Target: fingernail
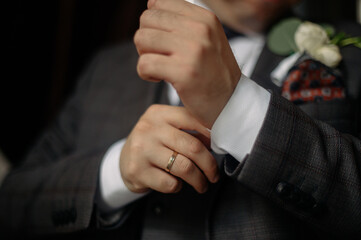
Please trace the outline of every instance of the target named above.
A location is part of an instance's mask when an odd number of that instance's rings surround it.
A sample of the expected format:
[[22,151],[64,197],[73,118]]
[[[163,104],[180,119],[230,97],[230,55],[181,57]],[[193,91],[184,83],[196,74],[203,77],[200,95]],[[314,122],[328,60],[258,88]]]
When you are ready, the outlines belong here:
[[220,177],[218,172],[215,177],[214,177],[212,182],[215,183],[219,181],[219,179]]

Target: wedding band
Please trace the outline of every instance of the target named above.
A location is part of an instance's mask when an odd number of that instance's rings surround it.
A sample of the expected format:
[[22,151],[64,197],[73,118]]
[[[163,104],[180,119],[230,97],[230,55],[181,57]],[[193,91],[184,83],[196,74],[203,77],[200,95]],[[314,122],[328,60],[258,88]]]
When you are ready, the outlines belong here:
[[174,151],[173,152],[173,153],[171,157],[169,159],[166,169],[167,172],[171,172],[170,171],[175,160],[178,154],[178,152]]

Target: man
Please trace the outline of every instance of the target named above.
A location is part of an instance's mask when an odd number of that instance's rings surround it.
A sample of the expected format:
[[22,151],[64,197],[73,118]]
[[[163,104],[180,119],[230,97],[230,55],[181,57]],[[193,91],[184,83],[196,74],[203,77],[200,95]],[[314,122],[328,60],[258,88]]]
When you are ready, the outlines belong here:
[[[241,0],[227,1],[209,0],[203,2],[216,13],[180,0],[149,0],[148,7],[140,19],[140,28],[134,38],[136,52],[132,44],[105,51],[95,58],[82,78],[73,97],[68,102],[56,123],[38,142],[22,166],[7,177],[0,192],[1,225],[31,233],[50,234],[73,231],[76,237],[87,236],[132,239],[277,239],[360,238],[361,220],[361,147],[359,125],[360,71],[355,69],[361,58],[360,50],[345,48],[343,54],[348,76],[347,86],[351,86],[349,98],[341,101],[311,102],[296,106],[279,95],[279,89],[270,81],[269,74],[282,59],[265,49],[258,51],[265,43],[261,34],[275,19],[297,2],[292,0],[274,1]],[[226,26],[250,36],[234,43],[234,52],[243,45],[241,57],[233,53],[217,16]],[[345,134],[334,128],[345,125],[352,134]],[[178,105],[177,93],[185,107],[168,105]],[[359,32],[359,26],[345,27]]]

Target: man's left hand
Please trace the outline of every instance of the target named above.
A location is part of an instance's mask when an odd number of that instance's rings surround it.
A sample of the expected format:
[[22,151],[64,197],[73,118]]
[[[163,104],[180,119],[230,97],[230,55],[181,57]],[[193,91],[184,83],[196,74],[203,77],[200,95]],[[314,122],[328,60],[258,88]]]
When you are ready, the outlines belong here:
[[210,11],[182,0],[148,0],[148,8],[140,17],[140,27],[133,38],[140,56],[137,67],[138,74],[143,79],[149,81],[159,81],[163,80],[172,84],[177,91],[185,107],[206,127],[211,128],[213,124],[231,96],[241,76],[241,71],[235,59],[223,30],[222,26],[216,16]]

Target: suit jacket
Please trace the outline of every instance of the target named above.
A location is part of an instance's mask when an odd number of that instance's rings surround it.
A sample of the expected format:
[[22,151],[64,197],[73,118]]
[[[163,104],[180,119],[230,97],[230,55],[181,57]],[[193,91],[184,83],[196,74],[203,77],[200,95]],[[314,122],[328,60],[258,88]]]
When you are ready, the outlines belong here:
[[[354,47],[347,47],[342,50],[344,71],[347,75],[348,98],[344,100],[305,104],[298,107],[281,97],[278,88],[269,81],[269,75],[282,58],[273,54],[265,47],[256,66],[252,79],[273,93],[264,123],[251,152],[241,165],[228,155],[224,158],[221,179],[217,184],[213,184],[206,194],[198,194],[186,184],[181,192],[176,194],[164,194],[153,192],[116,213],[104,217],[98,210],[96,197],[100,163],[106,150],[116,141],[127,136],[143,112],[153,103],[168,104],[164,84],[149,83],[139,79],[135,68],[138,56],[132,43],[125,43],[120,46],[103,51],[95,57],[81,78],[74,93],[63,109],[55,123],[42,135],[29,153],[22,166],[12,171],[5,180],[0,191],[0,225],[3,230],[13,230],[17,233],[36,234],[53,239],[66,233],[77,238],[86,237],[129,239],[317,239],[324,238],[361,239],[361,145],[360,136],[361,50]],[[360,26],[343,24],[341,30],[361,36]]]

